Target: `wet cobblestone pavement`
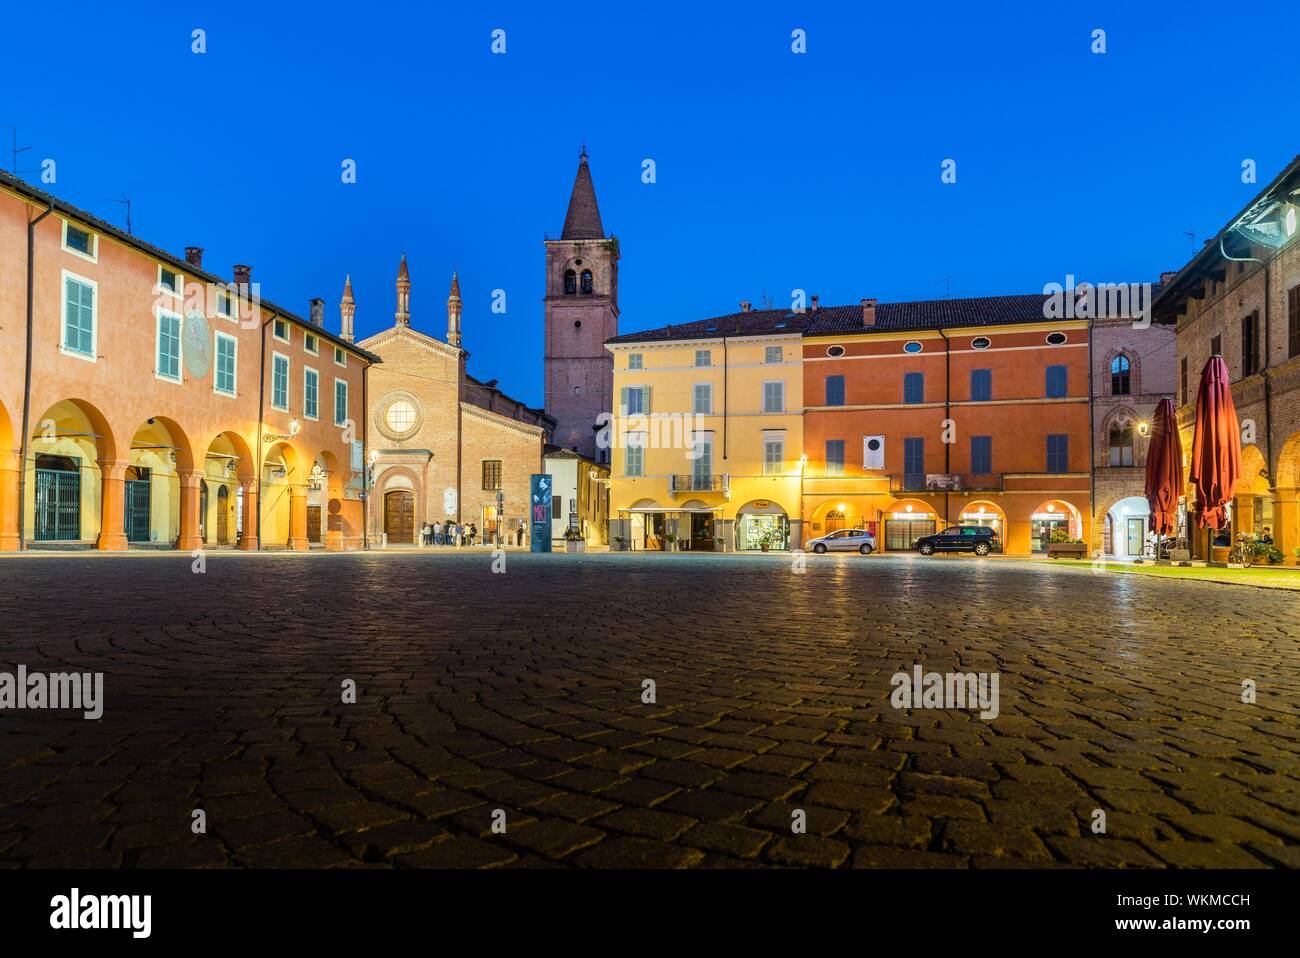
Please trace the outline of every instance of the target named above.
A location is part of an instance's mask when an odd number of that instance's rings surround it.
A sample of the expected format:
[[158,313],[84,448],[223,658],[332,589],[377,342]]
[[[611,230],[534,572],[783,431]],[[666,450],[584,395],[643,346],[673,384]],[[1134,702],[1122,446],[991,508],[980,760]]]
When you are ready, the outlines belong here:
[[[0,866],[491,867],[559,866],[1256,867],[1300,865],[1300,604],[1295,593],[1118,575],[1001,560],[812,556],[797,575],[788,556],[508,555],[506,574],[493,574],[488,552],[427,555],[209,555],[205,575],[191,574],[189,555],[0,558],[1,670],[104,672],[104,717],[90,722],[74,711],[0,711]],[[999,716],[985,721],[973,710],[891,708],[891,675],[923,670],[999,673]],[[205,811],[207,834],[190,832],[194,810]],[[794,810],[806,812],[807,834],[791,832]],[[357,683],[356,704],[341,702],[346,679]],[[1106,834],[1091,831],[1095,809],[1106,812]],[[1244,680],[1256,682],[1257,702],[1242,703]],[[642,702],[644,679],[655,681],[655,704]],[[492,831],[496,809],[504,812],[505,834]]]

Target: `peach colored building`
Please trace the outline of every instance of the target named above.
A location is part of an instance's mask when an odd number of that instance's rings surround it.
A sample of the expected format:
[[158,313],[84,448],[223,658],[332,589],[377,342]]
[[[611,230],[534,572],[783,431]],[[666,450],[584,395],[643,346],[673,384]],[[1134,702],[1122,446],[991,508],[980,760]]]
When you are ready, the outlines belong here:
[[861,306],[815,308],[803,318],[804,439],[803,508],[805,537],[818,537],[843,528],[869,528],[883,551],[909,551],[917,538],[957,524],[991,526],[998,531],[1002,550],[1009,555],[1043,554],[1053,534],[1087,542],[1091,531],[1089,395],[1089,333],[1087,320],[1048,319],[1042,294],[880,304],[869,298]]
[[230,281],[203,269],[201,248],[188,247],[184,258],[175,257],[13,177],[0,173],[0,324],[10,348],[0,352],[0,549],[94,547],[113,551],[130,547],[356,549],[364,545],[363,480],[365,380],[375,356],[353,344],[350,325],[339,334],[324,328],[322,301],[313,299],[307,319],[261,298],[248,266],[236,266]]

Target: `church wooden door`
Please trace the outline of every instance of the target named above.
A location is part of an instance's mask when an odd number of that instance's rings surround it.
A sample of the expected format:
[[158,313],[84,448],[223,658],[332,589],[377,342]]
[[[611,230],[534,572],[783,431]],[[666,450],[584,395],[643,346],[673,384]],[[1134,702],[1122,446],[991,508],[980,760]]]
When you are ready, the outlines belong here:
[[414,543],[414,496],[412,492],[404,490],[387,492],[384,498],[384,528],[389,542],[406,543]]

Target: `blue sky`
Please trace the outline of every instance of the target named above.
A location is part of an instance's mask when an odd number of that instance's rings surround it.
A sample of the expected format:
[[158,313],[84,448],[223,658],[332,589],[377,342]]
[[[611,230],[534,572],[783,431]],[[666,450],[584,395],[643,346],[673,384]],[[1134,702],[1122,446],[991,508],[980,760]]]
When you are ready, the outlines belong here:
[[[6,11],[0,122],[19,126],[20,170],[57,160],[56,195],[124,225],[124,209],[109,198],[130,196],[136,235],[178,254],[185,245],[202,245],[214,273],[248,262],[268,299],[306,312],[309,297],[323,296],[333,329],[345,272],[353,274],[361,336],[392,324],[396,267],[403,248],[411,264],[413,324],[442,336],[450,272],[460,270],[471,372],[536,405],[542,402],[543,233],[560,231],[580,145],[587,143],[605,227],[620,237],[622,332],[731,312],[742,299],[786,305],[797,287],[829,304],[936,298],[1035,291],[1069,273],[1091,281],[1139,281],[1184,264],[1195,242],[1209,237],[1260,188],[1241,183],[1241,161],[1255,159],[1261,186],[1300,150],[1287,7],[1260,3],[1237,15],[1216,3],[914,4],[877,9],[865,4],[542,4],[317,3],[297,11],[231,1],[175,5],[59,4],[57,19],[33,3]],[[791,53],[792,29],[807,30],[807,54]],[[492,29],[506,30],[506,55],[490,53]],[[340,163],[357,161],[358,183],[341,183]],[[1090,53],[1092,30],[1105,29],[1107,53]],[[492,290],[506,290],[507,314],[491,313]],[[943,160],[957,161],[957,183],[940,183]],[[193,29],[206,30],[207,54],[191,53]],[[641,183],[643,159],[656,161],[657,183]],[[7,170],[9,130],[0,129]]]

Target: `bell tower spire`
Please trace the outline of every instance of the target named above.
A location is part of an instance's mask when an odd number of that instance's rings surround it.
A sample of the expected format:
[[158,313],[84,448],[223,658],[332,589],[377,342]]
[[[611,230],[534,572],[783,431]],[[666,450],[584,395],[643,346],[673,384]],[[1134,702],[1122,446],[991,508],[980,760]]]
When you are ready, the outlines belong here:
[[604,232],[585,144],[582,149],[560,238],[546,240],[545,355],[545,409],[558,422],[552,442],[600,462],[609,462],[609,449],[597,449],[596,440],[601,414],[612,410],[613,356],[603,347],[606,340],[617,335],[619,310],[617,296],[619,248],[617,240]]
[[403,252],[396,281],[397,299],[397,308],[395,316],[396,325],[400,327],[410,326],[409,297],[411,283],[405,254]]
[[345,282],[345,287],[340,304],[341,326],[341,338],[348,342],[354,342],[354,326],[355,304],[350,277],[348,273]]
[[461,324],[462,302],[460,295],[457,272],[453,271],[449,297],[447,301],[448,323],[447,341],[450,345],[458,347],[461,345]]

